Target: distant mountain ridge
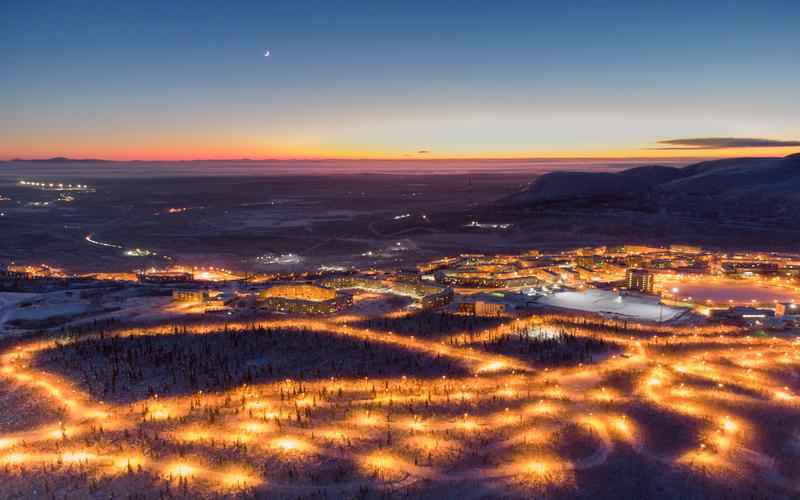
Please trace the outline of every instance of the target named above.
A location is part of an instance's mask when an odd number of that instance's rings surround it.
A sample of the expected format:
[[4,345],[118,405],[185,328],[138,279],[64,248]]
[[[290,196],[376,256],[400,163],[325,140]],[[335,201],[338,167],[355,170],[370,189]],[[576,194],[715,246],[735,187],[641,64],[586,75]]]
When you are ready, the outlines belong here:
[[99,159],[92,158],[80,159],[74,159],[66,157],[51,157],[53,158],[37,159],[26,159],[16,158],[9,161],[14,162],[23,162],[46,163],[100,163],[111,162],[111,160]]
[[537,178],[521,191],[497,202],[495,207],[516,210],[554,210],[558,213],[576,213],[601,215],[640,214],[642,224],[653,223],[644,214],[651,214],[659,220],[692,221],[699,223],[729,224],[733,231],[743,228],[757,228],[762,231],[783,233],[800,229],[800,221],[796,207],[800,206],[800,154],[793,154],[780,158],[739,158],[699,162],[682,168],[656,165],[631,168],[617,173],[561,172],[548,173]]
[[788,196],[793,199],[800,196],[800,152],[781,158],[740,158],[704,161],[681,168],[657,165],[636,167],[615,173],[571,172],[555,172],[542,175],[536,179],[524,190],[504,200],[502,204],[525,205],[584,199],[623,199],[647,197],[673,198],[687,196],[699,196],[714,197],[727,201],[744,196],[759,199]]

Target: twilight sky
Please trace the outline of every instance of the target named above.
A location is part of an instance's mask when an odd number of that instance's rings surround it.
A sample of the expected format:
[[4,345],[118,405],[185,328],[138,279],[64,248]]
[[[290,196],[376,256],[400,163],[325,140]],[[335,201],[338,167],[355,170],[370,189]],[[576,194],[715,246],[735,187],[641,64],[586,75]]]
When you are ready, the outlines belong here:
[[119,159],[268,158],[411,158],[630,157],[782,155],[800,150],[800,1],[650,1],[632,0],[600,1],[303,1],[55,1],[3,0],[0,10],[0,158],[61,156]]

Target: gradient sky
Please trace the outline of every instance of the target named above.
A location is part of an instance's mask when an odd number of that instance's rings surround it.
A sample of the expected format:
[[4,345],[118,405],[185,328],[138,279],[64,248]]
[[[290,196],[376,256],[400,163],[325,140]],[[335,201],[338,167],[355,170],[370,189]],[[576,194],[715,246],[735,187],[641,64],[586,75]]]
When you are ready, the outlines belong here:
[[760,142],[721,143],[673,145],[657,141],[690,138],[745,138],[800,141],[800,1],[518,1],[286,1],[219,2],[187,1],[55,1],[3,0],[0,14],[0,158],[64,156],[137,159],[357,157],[361,158],[616,157],[780,155],[798,151],[800,147],[752,147]]

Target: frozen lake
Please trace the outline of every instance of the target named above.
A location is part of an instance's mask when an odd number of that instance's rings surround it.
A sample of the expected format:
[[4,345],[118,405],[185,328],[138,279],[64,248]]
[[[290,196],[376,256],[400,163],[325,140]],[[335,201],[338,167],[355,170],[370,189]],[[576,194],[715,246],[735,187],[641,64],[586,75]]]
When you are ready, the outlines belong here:
[[616,316],[645,321],[669,321],[683,314],[687,309],[659,305],[658,297],[634,296],[621,296],[614,292],[603,290],[592,289],[584,291],[575,291],[561,292],[541,298],[538,303],[549,306],[582,311]]

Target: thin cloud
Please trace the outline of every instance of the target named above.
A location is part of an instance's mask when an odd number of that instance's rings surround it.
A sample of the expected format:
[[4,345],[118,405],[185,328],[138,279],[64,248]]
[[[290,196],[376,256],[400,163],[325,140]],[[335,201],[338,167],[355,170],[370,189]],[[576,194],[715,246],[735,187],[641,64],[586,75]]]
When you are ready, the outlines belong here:
[[421,149],[423,150],[417,150],[417,154],[426,154],[430,153],[430,150]]
[[690,138],[661,140],[657,142],[663,146],[648,148],[656,150],[693,150],[716,149],[741,148],[759,148],[782,147],[796,147],[800,146],[800,141],[794,140],[778,140],[759,138],[710,137],[708,138]]

